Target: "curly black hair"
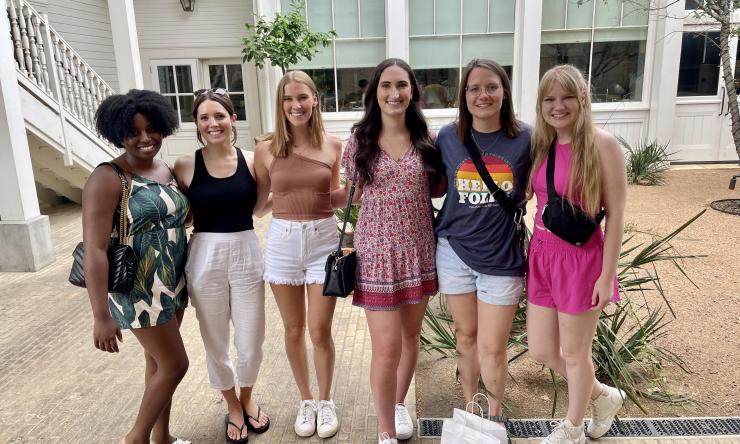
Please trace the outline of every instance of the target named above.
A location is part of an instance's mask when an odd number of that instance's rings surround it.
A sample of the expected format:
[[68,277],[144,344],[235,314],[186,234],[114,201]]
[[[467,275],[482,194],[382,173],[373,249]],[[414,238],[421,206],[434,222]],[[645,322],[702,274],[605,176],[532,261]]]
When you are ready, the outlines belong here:
[[98,134],[119,148],[123,148],[123,139],[134,136],[132,125],[133,117],[136,113],[140,113],[147,117],[154,129],[164,137],[172,134],[179,128],[179,120],[177,114],[169,100],[155,91],[131,89],[125,94],[117,94],[109,96],[100,104],[95,114],[95,123]]

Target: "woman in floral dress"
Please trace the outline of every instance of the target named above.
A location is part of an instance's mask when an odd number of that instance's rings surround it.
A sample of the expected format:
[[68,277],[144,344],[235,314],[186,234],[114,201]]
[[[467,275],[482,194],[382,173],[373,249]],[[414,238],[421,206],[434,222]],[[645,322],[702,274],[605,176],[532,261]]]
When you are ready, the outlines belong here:
[[365,115],[354,127],[343,158],[347,179],[352,178],[357,169],[357,198],[362,197],[362,205],[354,239],[358,258],[356,286],[352,303],[365,309],[372,342],[372,350],[370,383],[379,424],[379,441],[384,444],[396,443],[396,439],[409,439],[413,433],[413,426],[404,402],[416,364],[422,319],[429,296],[437,292],[435,261],[435,245],[432,228],[431,189],[445,190],[444,168],[419,107],[420,92],[413,72],[406,62],[398,59],[387,59],[375,68],[365,96]]

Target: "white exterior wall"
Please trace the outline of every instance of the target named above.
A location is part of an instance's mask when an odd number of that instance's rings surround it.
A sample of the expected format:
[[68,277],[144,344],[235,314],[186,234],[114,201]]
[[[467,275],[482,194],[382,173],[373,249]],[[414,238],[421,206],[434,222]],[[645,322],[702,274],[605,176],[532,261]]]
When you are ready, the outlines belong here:
[[118,90],[119,86],[107,0],[29,0],[32,6],[41,13],[47,14],[51,25],[74,49],[114,90]]

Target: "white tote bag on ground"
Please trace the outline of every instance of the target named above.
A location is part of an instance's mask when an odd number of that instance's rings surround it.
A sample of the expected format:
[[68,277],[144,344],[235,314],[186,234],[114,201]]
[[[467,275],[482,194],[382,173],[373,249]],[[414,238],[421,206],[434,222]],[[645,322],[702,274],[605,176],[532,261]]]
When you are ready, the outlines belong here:
[[[479,412],[483,412],[482,406],[475,402],[469,402],[464,410],[454,408],[452,419],[444,419],[441,440],[441,444],[471,444],[475,443],[486,444],[503,444],[508,443],[506,429],[501,425],[486,418],[489,416],[476,415],[472,412],[474,407],[477,407]],[[484,397],[488,402],[488,398],[484,395],[479,393],[473,397],[474,401],[477,397]]]

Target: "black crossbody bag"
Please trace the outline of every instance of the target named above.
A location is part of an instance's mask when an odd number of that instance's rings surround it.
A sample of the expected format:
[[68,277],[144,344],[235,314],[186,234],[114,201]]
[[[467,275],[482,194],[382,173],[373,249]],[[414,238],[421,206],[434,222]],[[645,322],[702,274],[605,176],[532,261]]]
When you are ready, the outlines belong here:
[[323,291],[324,296],[346,297],[354,290],[356,281],[356,266],[357,262],[356,253],[354,249],[346,254],[343,252],[342,246],[356,184],[357,170],[354,171],[346,209],[345,210],[342,228],[340,236],[338,248],[328,256],[325,266],[325,277]]
[[606,213],[604,208],[593,218],[579,207],[556,193],[554,182],[556,149],[554,140],[548,152],[548,159],[546,173],[548,200],[542,212],[542,220],[545,227],[558,237],[576,246],[581,246],[588,241],[599,226]]
[[474,164],[478,173],[488,188],[496,202],[505,210],[512,215],[516,226],[516,238],[517,242],[523,242],[525,233],[523,217],[526,213],[526,209],[516,204],[501,188],[496,185],[485,166],[478,148],[473,141],[471,136],[467,136],[464,144],[470,157]]

